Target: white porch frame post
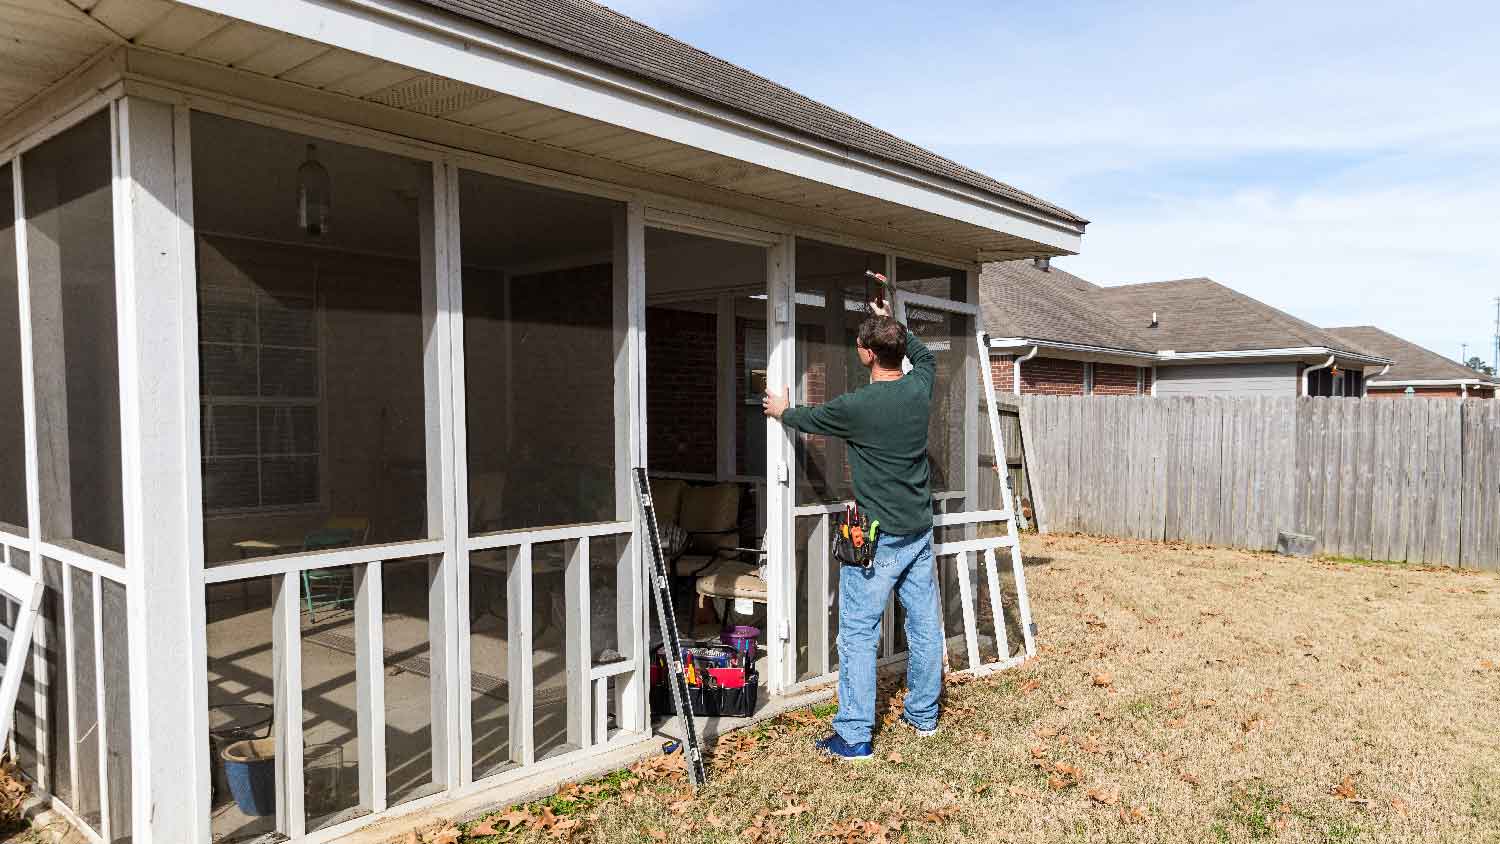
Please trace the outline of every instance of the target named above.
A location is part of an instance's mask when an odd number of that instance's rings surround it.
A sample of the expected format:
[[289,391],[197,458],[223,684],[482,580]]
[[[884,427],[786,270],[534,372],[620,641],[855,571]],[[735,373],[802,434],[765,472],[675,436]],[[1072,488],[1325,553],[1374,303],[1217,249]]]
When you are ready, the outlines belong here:
[[[29,574],[36,583],[43,583],[42,563],[40,554],[41,518],[36,406],[30,283],[22,159],[16,158],[12,163],[14,202],[22,388],[23,394],[23,426],[25,434],[25,463],[28,529]],[[33,695],[37,782],[44,785],[50,781],[48,738],[43,715],[46,711],[47,691],[51,681],[44,653],[48,647],[55,647],[48,638],[46,625],[40,621],[34,626],[31,654],[33,673]]]
[[[791,430],[776,420],[767,418],[767,450],[768,514],[766,547],[771,580],[768,607],[768,688],[771,695],[781,694],[797,681],[795,630],[796,569],[794,520],[792,510],[795,500],[795,459]],[[767,385],[773,389],[778,385],[789,386],[795,382],[795,237],[785,234],[779,244],[769,251],[767,264],[768,314]]]
[[[449,227],[456,224],[456,197],[451,191],[447,163],[433,161],[419,204],[424,342],[424,394],[428,536],[445,540],[443,555],[428,565],[429,658],[431,665],[429,697],[431,768],[434,783],[448,789],[462,782],[460,743],[463,739],[460,698],[467,698],[464,636],[467,619],[467,590],[460,587],[460,570],[467,567],[457,537],[467,532],[467,490],[458,490],[456,481],[466,475],[455,465],[464,458],[455,449],[460,424],[456,414],[462,403],[454,400],[457,367],[452,336],[456,330],[454,269],[449,257],[456,238]],[[375,606],[375,622],[382,623],[383,605]],[[377,722],[384,731],[384,712]]]
[[198,389],[196,277],[193,232],[189,114],[185,107],[132,97],[119,100],[120,204],[116,277],[118,289],[124,500],[133,787],[133,839],[138,842],[207,842],[211,784],[205,752],[208,742]]
[[639,199],[627,202],[622,214],[617,215],[613,249],[613,294],[615,326],[623,335],[615,366],[616,473],[616,519],[634,525],[628,553],[633,577],[617,579],[617,607],[627,607],[630,612],[617,612],[617,633],[620,644],[631,642],[635,670],[615,678],[615,705],[617,725],[622,731],[643,734],[649,731],[650,720],[647,670],[649,655],[651,609],[648,588],[649,568],[647,542],[643,539],[633,471],[634,466],[648,467],[646,428],[646,321],[645,206]]

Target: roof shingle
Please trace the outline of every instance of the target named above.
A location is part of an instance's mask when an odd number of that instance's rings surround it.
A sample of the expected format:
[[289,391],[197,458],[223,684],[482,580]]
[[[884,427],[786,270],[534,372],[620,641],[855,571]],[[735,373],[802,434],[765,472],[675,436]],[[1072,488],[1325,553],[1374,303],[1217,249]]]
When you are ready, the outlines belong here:
[[1060,207],[948,159],[651,28],[631,18],[589,0],[419,0],[427,5],[645,78],[813,137],[948,179],[1071,223],[1084,224],[1088,221]]
[[[1139,330],[1153,349],[1183,352],[1232,351],[1316,347],[1363,354],[1359,349],[1318,327],[1205,277],[1100,288],[1099,306],[1130,325],[1144,326]],[[1158,327],[1150,328],[1153,313],[1158,317]]]
[[1055,267],[1043,271],[1030,260],[988,263],[983,268],[980,281],[981,318],[986,331],[994,336],[1079,344],[1111,349],[1146,352],[1156,351],[1146,340],[1100,307],[1100,287]]
[[1500,383],[1500,379],[1485,375],[1445,356],[1373,326],[1350,326],[1326,329],[1330,334],[1371,354],[1395,361],[1390,370],[1377,380],[1384,382],[1398,382],[1421,380],[1448,380],[1471,379],[1487,383]]

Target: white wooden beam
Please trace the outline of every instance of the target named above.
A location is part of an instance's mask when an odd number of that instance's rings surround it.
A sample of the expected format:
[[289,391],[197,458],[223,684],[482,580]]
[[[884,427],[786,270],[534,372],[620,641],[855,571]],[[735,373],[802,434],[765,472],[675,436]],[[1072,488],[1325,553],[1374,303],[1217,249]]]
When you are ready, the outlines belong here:
[[592,736],[592,719],[589,711],[593,698],[591,683],[592,656],[589,569],[590,542],[585,537],[565,545],[564,582],[564,602],[565,630],[563,643],[565,674],[565,718],[567,743],[581,749],[589,747]]
[[[303,720],[302,649],[300,625],[301,611],[301,578],[297,573],[281,575],[275,582],[275,599],[273,613],[273,666],[275,689],[276,728],[275,733],[277,789],[276,795],[277,831],[295,840],[306,833]],[[184,749],[201,756],[195,746]]]
[[528,544],[507,550],[508,565],[507,582],[507,688],[509,711],[511,761],[523,765],[532,765],[535,761],[533,689],[534,685],[534,670],[532,628],[532,546]]
[[[768,683],[770,694],[780,694],[797,683],[795,638],[797,577],[793,509],[796,485],[793,432],[778,420],[767,418],[765,425],[769,517],[767,521],[766,545],[769,596],[767,611]],[[795,384],[795,280],[796,248],[794,236],[784,235],[780,244],[769,251],[767,266],[767,383],[771,388]]]
[[125,533],[130,674],[134,841],[142,842],[205,841],[208,837],[209,794],[206,653],[199,434],[196,273],[194,259],[189,125],[187,109],[130,97],[118,105],[121,180],[117,267]]
[[373,562],[354,569],[355,597],[354,614],[358,765],[358,805],[372,812],[384,811],[387,804],[386,716],[383,611],[383,563]]

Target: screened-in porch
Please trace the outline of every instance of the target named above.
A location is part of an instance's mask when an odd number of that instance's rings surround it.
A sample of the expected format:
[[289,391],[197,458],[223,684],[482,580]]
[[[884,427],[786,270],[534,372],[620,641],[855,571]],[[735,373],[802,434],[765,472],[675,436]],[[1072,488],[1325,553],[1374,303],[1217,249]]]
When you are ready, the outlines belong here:
[[[852,342],[870,294],[867,270],[895,279],[901,316],[940,358],[930,443],[951,667],[1007,665],[1032,644],[998,536],[1009,505],[995,483],[975,284],[980,255],[1052,253],[1075,246],[1080,225],[1011,212],[1008,205],[820,152],[740,137],[720,123],[688,142],[682,115],[650,117],[622,88],[607,101],[474,73],[405,47],[430,43],[391,23],[322,20],[325,45],[303,30],[338,4],[272,22],[270,6],[207,10],[161,0],[104,0],[85,9],[121,39],[58,28],[55,55],[83,56],[0,119],[0,527],[3,561],[45,587],[9,743],[35,789],[94,841],[333,841],[382,820],[495,800],[652,751],[671,714],[651,705],[651,656],[657,640],[632,469],[647,467],[659,516],[680,535],[669,560],[679,628],[707,640],[729,625],[757,627],[758,715],[824,693],[836,673],[837,571],[827,552],[830,518],[853,494],[841,443],[792,435],[760,412],[761,393],[787,385],[797,403],[820,403],[864,383]],[[901,613],[888,611],[882,657],[902,660]]]

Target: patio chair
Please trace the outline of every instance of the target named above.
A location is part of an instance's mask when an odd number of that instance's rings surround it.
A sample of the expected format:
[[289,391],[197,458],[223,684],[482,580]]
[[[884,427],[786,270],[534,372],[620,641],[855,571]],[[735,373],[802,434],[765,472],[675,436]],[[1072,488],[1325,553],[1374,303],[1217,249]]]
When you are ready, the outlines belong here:
[[[332,568],[304,570],[302,575],[304,598],[310,622],[316,624],[319,611],[353,606],[354,600],[353,570],[349,567],[341,566]],[[369,521],[367,517],[346,516],[330,518],[323,526],[308,533],[304,538],[304,551],[319,551],[366,544],[369,532]]]

